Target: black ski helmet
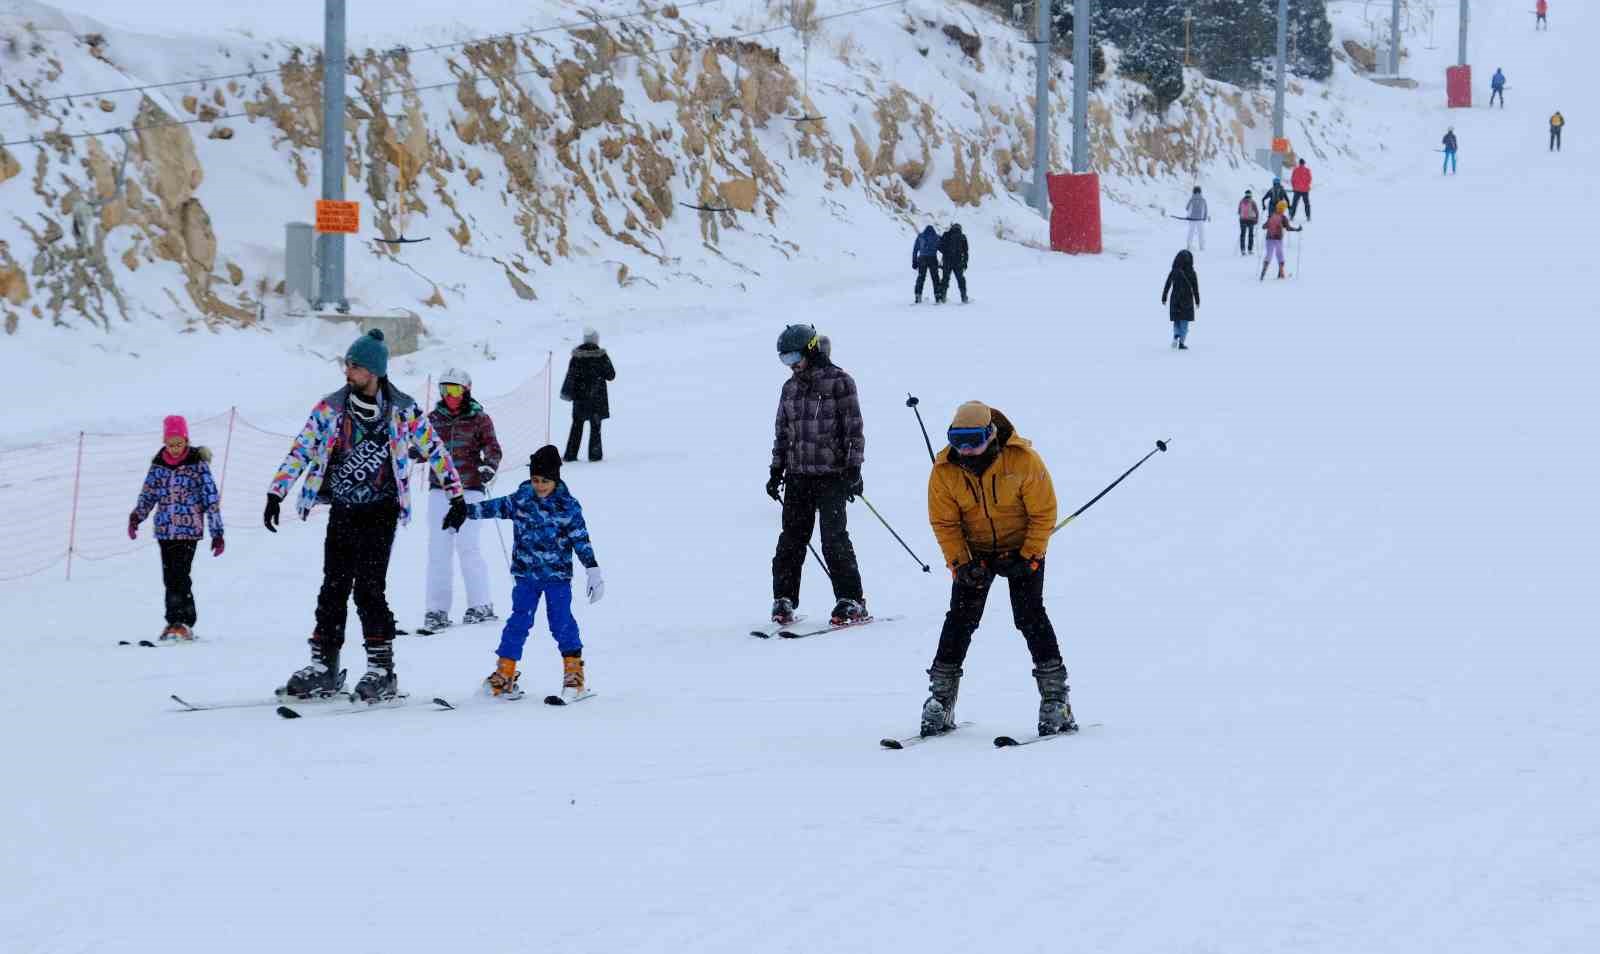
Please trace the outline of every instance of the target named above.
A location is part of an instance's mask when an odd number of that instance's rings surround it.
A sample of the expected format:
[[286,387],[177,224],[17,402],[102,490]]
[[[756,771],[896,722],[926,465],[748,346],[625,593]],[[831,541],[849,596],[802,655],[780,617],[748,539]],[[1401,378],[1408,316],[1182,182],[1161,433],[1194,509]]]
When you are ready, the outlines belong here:
[[777,339],[776,349],[779,354],[794,352],[805,354],[816,349],[818,341],[818,337],[814,326],[807,324],[791,324],[784,329]]

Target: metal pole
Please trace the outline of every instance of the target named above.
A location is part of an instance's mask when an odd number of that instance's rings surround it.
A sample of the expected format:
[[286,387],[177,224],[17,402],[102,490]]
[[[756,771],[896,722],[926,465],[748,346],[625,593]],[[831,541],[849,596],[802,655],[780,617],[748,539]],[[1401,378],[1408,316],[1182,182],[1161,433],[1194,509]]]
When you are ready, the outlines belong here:
[[1468,61],[1467,45],[1468,41],[1468,28],[1470,16],[1469,5],[1469,0],[1461,0],[1459,23],[1459,42],[1458,65],[1466,65]]
[[1399,76],[1400,50],[1400,0],[1393,0],[1392,9],[1389,66],[1388,72],[1392,76]]
[[1288,22],[1288,0],[1278,0],[1278,15],[1276,45],[1277,60],[1276,67],[1276,86],[1274,110],[1274,139],[1285,138],[1285,115],[1286,69]]
[[1090,0],[1076,0],[1074,8],[1074,78],[1073,101],[1073,140],[1072,169],[1074,173],[1085,173],[1089,171],[1090,162],[1087,123],[1088,92],[1093,66],[1089,40],[1091,21]]
[[[323,124],[321,144],[322,179],[322,199],[342,201],[345,197],[345,70],[346,48],[346,0],[325,0],[325,31],[323,93]],[[323,233],[318,236],[318,256],[319,286],[316,305],[318,309],[331,305],[341,312],[348,312],[349,305],[345,295],[345,247],[343,234]]]
[[1033,205],[1048,219],[1050,208],[1046,175],[1048,170],[1050,137],[1049,98],[1048,83],[1050,48],[1049,0],[1035,0],[1036,14],[1036,89]]

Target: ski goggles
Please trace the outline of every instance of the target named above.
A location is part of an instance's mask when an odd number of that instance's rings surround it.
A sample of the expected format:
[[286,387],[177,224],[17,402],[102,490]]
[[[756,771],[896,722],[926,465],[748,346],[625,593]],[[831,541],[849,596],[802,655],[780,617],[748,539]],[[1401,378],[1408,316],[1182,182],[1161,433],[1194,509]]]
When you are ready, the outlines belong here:
[[991,427],[953,427],[947,430],[947,439],[950,445],[959,450],[974,450],[981,447],[989,441],[993,433]]
[[447,397],[460,397],[464,395],[466,389],[463,385],[457,384],[441,384],[440,389],[441,395]]
[[803,360],[804,356],[803,352],[793,351],[788,352],[783,352],[779,354],[779,360],[786,366],[792,367],[798,364]]

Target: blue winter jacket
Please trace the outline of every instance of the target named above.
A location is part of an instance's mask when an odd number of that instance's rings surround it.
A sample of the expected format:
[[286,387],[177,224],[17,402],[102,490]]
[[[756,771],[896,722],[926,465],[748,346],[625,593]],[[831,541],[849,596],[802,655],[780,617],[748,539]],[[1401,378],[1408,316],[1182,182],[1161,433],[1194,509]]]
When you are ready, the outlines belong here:
[[585,568],[597,566],[581,507],[562,481],[548,497],[540,498],[529,481],[524,481],[513,493],[468,505],[468,517],[474,519],[508,519],[513,521],[515,542],[511,571],[513,576],[543,581],[570,581],[572,577],[572,558],[574,551]]
[[1502,90],[1505,84],[1505,78],[1503,72],[1497,70],[1491,80],[1491,86],[1492,90]]
[[914,268],[922,260],[936,257],[939,250],[940,235],[932,226],[927,226],[914,242],[913,263]]

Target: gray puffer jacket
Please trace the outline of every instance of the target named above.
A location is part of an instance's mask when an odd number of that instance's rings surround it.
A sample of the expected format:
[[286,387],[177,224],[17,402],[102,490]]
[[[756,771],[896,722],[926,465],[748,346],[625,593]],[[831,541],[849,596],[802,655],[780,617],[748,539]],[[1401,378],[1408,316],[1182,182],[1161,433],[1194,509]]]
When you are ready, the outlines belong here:
[[824,355],[813,353],[807,357],[811,363],[806,369],[794,374],[783,385],[776,417],[771,467],[800,475],[837,475],[849,468],[861,468],[864,458],[864,426],[855,383],[849,374],[836,366]]

